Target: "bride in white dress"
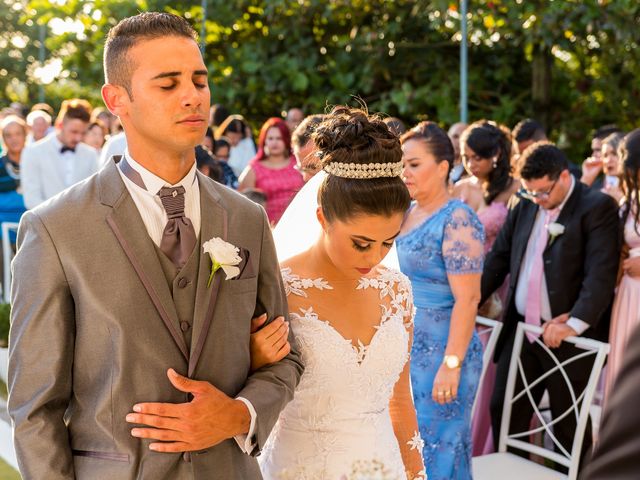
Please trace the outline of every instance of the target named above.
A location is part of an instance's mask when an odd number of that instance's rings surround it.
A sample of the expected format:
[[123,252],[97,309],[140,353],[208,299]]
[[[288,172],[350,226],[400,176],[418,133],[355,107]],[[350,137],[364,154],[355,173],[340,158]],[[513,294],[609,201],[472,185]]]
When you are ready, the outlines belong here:
[[[282,273],[289,304],[291,326],[305,365],[305,371],[292,401],[281,414],[259,458],[262,473],[266,480],[424,479],[422,447],[410,387],[408,360],[412,342],[413,305],[409,280],[402,274],[378,265],[393,244],[410,201],[408,193],[400,178],[402,168],[400,143],[382,121],[358,110],[338,106],[317,129],[314,137],[325,172],[314,181],[319,184],[316,218],[322,230],[310,248],[284,261]],[[293,212],[295,218],[276,232],[276,238],[290,239],[310,234],[299,212]],[[299,209],[299,201],[290,208]],[[308,211],[313,205],[303,205]]]

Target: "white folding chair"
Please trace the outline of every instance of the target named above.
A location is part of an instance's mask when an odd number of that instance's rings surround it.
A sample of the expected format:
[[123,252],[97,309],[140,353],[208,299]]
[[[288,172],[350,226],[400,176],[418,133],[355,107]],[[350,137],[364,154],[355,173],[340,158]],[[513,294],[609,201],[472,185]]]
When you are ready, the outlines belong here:
[[[526,331],[541,333],[542,328],[522,323],[518,324],[508,376],[501,427],[498,453],[473,458],[473,475],[475,480],[511,480],[515,477],[519,480],[541,480],[554,479],[573,480],[577,479],[581,450],[590,408],[604,362],[609,351],[609,345],[592,339],[577,337],[570,337],[564,340],[576,346],[581,352],[570,358],[560,362],[551,350],[539,338],[535,341],[541,345],[554,361],[557,366],[533,381],[528,380],[524,373],[520,355]],[[573,400],[573,405],[554,420],[545,419],[532,396],[531,389],[557,371],[562,375]],[[526,395],[541,426],[524,432],[509,433],[510,419],[513,405]],[[594,357],[594,363],[586,388],[581,392],[575,392],[563,367],[577,360],[591,356]],[[557,440],[552,431],[553,425],[569,415],[574,415],[577,423],[571,451],[567,451]],[[508,446],[555,462],[568,468],[568,474],[566,475],[506,451]],[[543,431],[550,437],[557,448],[558,452],[527,442],[531,435]],[[514,393],[517,377],[522,381],[523,388],[521,392]]]
[[[488,339],[482,343],[485,345],[483,356],[483,363],[478,386],[482,386],[484,377],[489,364],[492,360],[492,359],[497,341],[503,326],[501,322],[481,316],[476,316],[476,325],[479,326],[477,333],[481,339]],[[478,398],[477,394],[472,409],[471,418],[474,418],[475,410]],[[478,392],[482,389],[479,387]]]
[[3,276],[2,285],[3,299],[5,303],[10,303],[11,270],[10,266],[14,255],[10,234],[12,232],[16,232],[20,223],[12,222],[2,222],[1,224],[3,264]]

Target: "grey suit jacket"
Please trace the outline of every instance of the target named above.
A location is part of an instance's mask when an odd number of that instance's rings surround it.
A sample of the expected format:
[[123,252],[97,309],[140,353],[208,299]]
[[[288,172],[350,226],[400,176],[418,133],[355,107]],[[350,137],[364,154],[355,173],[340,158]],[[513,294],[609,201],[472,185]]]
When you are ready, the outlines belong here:
[[252,403],[257,413],[256,439],[259,450],[264,444],[281,410],[290,401],[303,369],[294,342],[291,354],[280,362],[250,374],[250,320],[255,314],[287,315],[286,299],[268,222],[262,208],[199,174],[202,220],[199,244],[218,236],[248,252],[251,265],[239,279],[225,280],[221,269],[207,289],[211,263],[209,255],[201,254],[190,352],[183,341],[173,300],[153,245],[135,205],[113,162],[109,162],[100,172],[24,215],[19,229],[17,254],[13,263],[12,314],[9,361],[9,410],[15,426],[15,445],[23,479],[39,479],[246,479],[261,478],[255,458],[243,453],[232,438],[190,457],[149,451],[149,441],[132,437],[125,416],[136,402],[185,402],[185,394],[174,389],[165,375],[169,366],[193,379],[208,381],[231,397],[242,396]]

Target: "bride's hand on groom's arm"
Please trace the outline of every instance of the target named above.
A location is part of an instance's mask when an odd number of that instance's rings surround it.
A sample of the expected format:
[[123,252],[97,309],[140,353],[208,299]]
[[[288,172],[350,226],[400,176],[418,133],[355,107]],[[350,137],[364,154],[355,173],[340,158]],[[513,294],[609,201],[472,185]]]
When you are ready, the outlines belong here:
[[291,348],[288,340],[289,326],[282,316],[278,317],[264,327],[268,315],[264,314],[251,320],[251,326],[250,347],[251,355],[251,370],[255,371],[265,366],[281,360],[289,354]]
[[176,452],[197,451],[209,448],[229,438],[248,433],[251,420],[249,409],[242,401],[231,398],[208,382],[191,380],[178,374],[171,368],[167,375],[175,388],[183,392],[192,394],[194,398],[191,402],[179,404],[163,403],[140,403],[133,407],[134,413],[127,414],[126,421],[133,424],[142,425],[133,428],[131,434],[136,437],[157,440],[149,445],[149,449],[160,452]]

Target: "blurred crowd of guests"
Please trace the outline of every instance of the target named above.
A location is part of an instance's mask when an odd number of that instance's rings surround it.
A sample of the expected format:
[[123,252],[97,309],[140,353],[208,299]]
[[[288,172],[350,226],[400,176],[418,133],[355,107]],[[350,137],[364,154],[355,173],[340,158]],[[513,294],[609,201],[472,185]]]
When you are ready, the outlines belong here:
[[[405,159],[405,176],[416,175],[408,182],[417,206],[411,215],[420,215],[421,203],[427,220],[431,205],[448,198],[463,203],[483,226],[483,263],[479,314],[505,322],[496,352],[482,385],[468,386],[470,399],[455,415],[464,421],[455,439],[438,437],[433,431],[422,433],[434,451],[424,457],[432,457],[440,450],[460,449],[460,459],[453,457],[452,465],[460,464],[468,453],[479,455],[495,451],[514,325],[535,317],[538,324],[545,324],[544,342],[564,356],[571,348],[560,343],[569,335],[583,335],[611,342],[611,353],[600,402],[604,402],[619,369],[626,342],[640,318],[640,129],[626,133],[611,125],[596,129],[589,140],[591,153],[579,166],[548,140],[544,127],[532,118],[520,121],[512,129],[489,120],[452,124],[443,137],[435,123],[424,122],[408,131],[400,119],[389,117],[384,121],[402,140],[404,150],[411,149],[418,157],[428,154],[434,166],[431,174],[410,173]],[[48,104],[35,104],[28,113],[19,104],[1,111],[0,221],[18,221],[21,214],[98,171],[113,156],[125,153],[127,140],[117,118],[102,108],[93,108],[86,100],[72,99],[64,101],[56,114]],[[323,120],[324,114],[307,115],[298,107],[265,121],[256,137],[246,118],[217,104],[210,108],[209,128],[196,152],[197,168],[204,174],[263,205],[274,227],[295,195],[320,169],[312,132]],[[532,373],[543,373],[547,367],[533,343],[525,350]],[[563,412],[570,399],[547,383],[554,413]],[[570,418],[555,425],[562,443],[570,445],[575,424]],[[590,367],[581,365],[568,369],[576,390],[584,386]],[[470,333],[447,328],[442,345],[456,344],[456,335],[469,337]],[[546,232],[554,222],[564,228],[557,241]],[[470,409],[477,387],[478,401],[475,418],[470,419]],[[441,169],[448,180],[443,185],[433,180]],[[524,412],[514,421],[528,424],[530,412]],[[590,437],[585,436],[585,451],[589,451]],[[437,166],[446,160],[447,168]]]

